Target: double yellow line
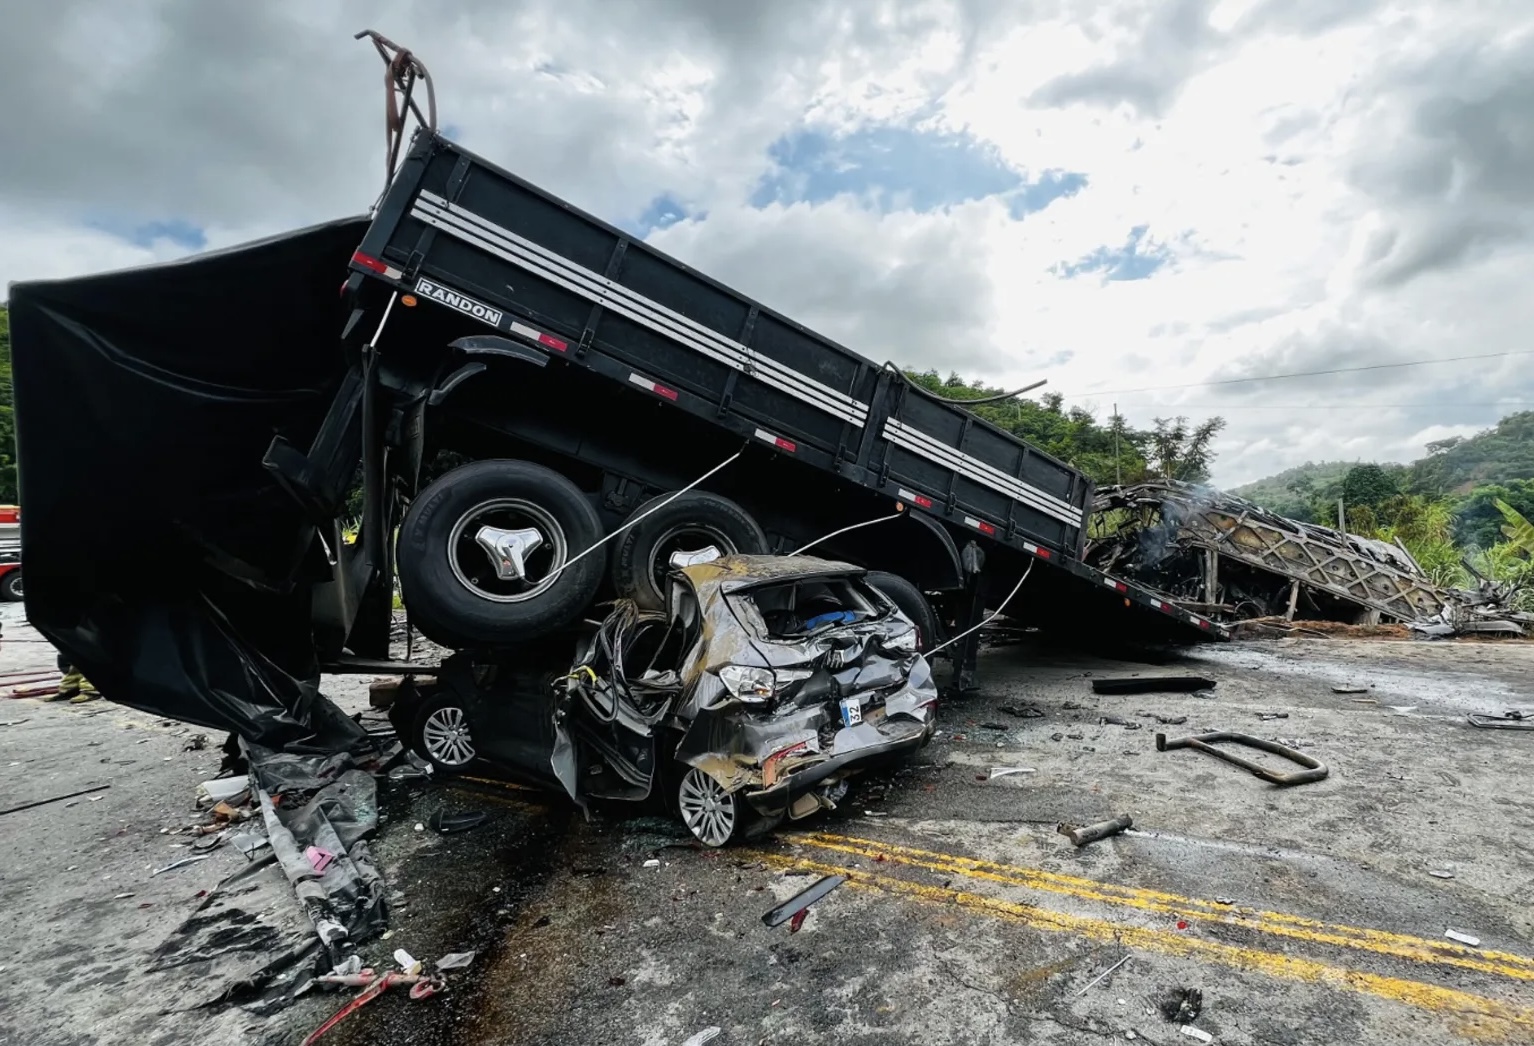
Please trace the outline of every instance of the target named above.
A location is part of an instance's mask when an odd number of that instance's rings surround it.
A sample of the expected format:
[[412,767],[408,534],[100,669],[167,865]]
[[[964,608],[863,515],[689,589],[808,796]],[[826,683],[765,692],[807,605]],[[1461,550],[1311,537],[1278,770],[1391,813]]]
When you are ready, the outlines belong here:
[[[1327,985],[1362,992],[1450,1017],[1460,1034],[1477,1039],[1527,1042],[1534,1038],[1534,1008],[1435,985],[1353,970],[1311,959],[1204,939],[1196,935],[1078,915],[826,863],[767,855],[767,863],[784,869],[801,868],[822,874],[848,874],[851,885],[1007,918],[1039,929],[1069,933],[1159,953],[1209,961],[1286,979]],[[1318,944],[1339,946],[1417,963],[1467,969],[1524,982],[1534,980],[1534,959],[1506,952],[1481,952],[1455,944],[1377,930],[1331,924],[1277,912],[1240,910],[1170,893],[1115,885],[1041,870],[820,833],[788,835],[787,840],[816,849],[938,873],[1068,896],[1079,900],[1252,929],[1256,932]]]

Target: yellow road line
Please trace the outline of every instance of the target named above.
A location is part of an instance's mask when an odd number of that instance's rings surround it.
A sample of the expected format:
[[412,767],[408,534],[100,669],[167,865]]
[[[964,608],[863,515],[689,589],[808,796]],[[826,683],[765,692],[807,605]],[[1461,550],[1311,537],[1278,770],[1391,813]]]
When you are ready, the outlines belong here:
[[1416,962],[1468,969],[1515,979],[1534,981],[1534,958],[1506,952],[1472,949],[1458,944],[1379,930],[1346,926],[1278,912],[1235,910],[1212,902],[1159,891],[1117,885],[1035,869],[823,833],[786,835],[790,841],[826,850],[962,876],[1176,916],[1180,918],[1243,927],[1271,935],[1362,950]]
[[1002,917],[1037,929],[1071,933],[1096,940],[1194,960],[1205,960],[1278,978],[1355,991],[1439,1014],[1449,1019],[1459,1035],[1483,1041],[1529,1041],[1534,1031],[1534,1009],[1445,987],[1351,970],[1306,958],[1211,941],[1194,936],[1111,922],[1103,919],[1071,914],[804,859],[763,853],[761,860],[770,866],[786,870],[849,876],[847,886],[904,896],[932,904],[955,905],[971,911]]

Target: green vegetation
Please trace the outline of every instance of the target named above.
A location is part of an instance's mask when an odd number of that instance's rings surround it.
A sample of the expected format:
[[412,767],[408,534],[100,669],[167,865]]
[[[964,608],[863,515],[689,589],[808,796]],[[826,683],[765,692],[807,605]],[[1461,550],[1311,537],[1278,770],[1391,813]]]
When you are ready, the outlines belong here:
[[1288,517],[1336,527],[1338,500],[1343,500],[1349,533],[1405,544],[1427,574],[1443,586],[1473,584],[1476,575],[1500,582],[1517,582],[1532,586],[1523,598],[1526,609],[1534,609],[1534,529],[1527,521],[1534,512],[1534,412],[1521,412],[1470,438],[1456,438],[1427,444],[1425,457],[1407,465],[1367,463],[1309,463],[1234,490],[1236,494]]
[[[1207,481],[1214,456],[1213,440],[1226,424],[1223,418],[1215,417],[1193,426],[1185,417],[1155,419],[1152,430],[1132,430],[1117,413],[1101,425],[1091,413],[1080,408],[1065,409],[1061,395],[1047,392],[1037,401],[1013,398],[970,408],[978,416],[1083,471],[1099,485],[1139,482],[1156,476],[1198,483]],[[1005,390],[965,381],[955,373],[944,379],[931,370],[924,372],[906,371],[908,377],[915,383],[947,399],[974,400],[1001,395]]]

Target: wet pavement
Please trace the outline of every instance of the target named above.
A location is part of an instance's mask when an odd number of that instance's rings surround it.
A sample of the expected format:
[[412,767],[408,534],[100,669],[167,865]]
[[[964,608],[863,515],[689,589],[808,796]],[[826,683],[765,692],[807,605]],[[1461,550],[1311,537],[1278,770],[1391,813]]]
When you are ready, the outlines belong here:
[[[861,782],[839,810],[752,846],[696,851],[679,825],[644,812],[586,820],[564,801],[488,782],[380,782],[382,824],[376,849],[395,907],[390,938],[363,949],[381,965],[400,946],[419,959],[475,948],[478,957],[437,999],[385,995],[321,1040],[349,1045],[622,1043],[673,1046],[714,1025],[716,1046],[745,1043],[1194,1042],[1154,1009],[1174,988],[1201,988],[1204,1007],[1190,1025],[1224,1044],[1534,1042],[1534,808],[1525,785],[1534,769],[1534,733],[1472,730],[1464,714],[1534,708],[1534,643],[1383,643],[1335,639],[1231,644],[1156,666],[1022,645],[986,653],[981,694],[940,707],[940,736],[908,766]],[[229,1008],[161,1016],[160,1010],[201,990],[196,968],[147,972],[144,960],[205,890],[244,860],[224,849],[203,864],[149,878],[173,853],[159,829],[187,816],[193,788],[217,763],[216,752],[182,752],[189,729],[108,705],[64,706],[16,700],[1,710],[0,759],[6,790],[19,803],[112,775],[106,799],[0,819],[0,903],[20,921],[0,984],[0,1042],[13,1043],[298,1042],[345,997],[307,998],[267,1018]],[[1213,729],[1239,730],[1301,746],[1331,767],[1326,781],[1281,790],[1194,750],[1156,752],[1153,739]],[[1219,680],[1213,694],[1094,695],[1092,677],[1193,671]],[[761,914],[827,873],[850,879],[812,909],[799,932],[763,927]],[[1076,850],[1054,828],[1132,814],[1131,831]],[[486,824],[459,835],[414,829],[438,809],[486,812]],[[13,672],[25,648],[8,613],[0,663]],[[348,710],[365,708],[365,680],[334,686]],[[1478,936],[1479,948],[1446,939],[1447,928]],[[1332,692],[1342,682],[1373,687],[1361,695]]]

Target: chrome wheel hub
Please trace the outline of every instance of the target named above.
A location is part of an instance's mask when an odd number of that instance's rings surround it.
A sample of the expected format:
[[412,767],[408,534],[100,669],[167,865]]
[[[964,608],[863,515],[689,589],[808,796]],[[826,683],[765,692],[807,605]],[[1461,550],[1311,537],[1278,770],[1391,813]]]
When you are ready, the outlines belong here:
[[430,758],[443,765],[453,767],[466,765],[474,759],[476,754],[470,733],[467,718],[461,709],[449,706],[436,710],[427,718],[422,730],[423,745]]

